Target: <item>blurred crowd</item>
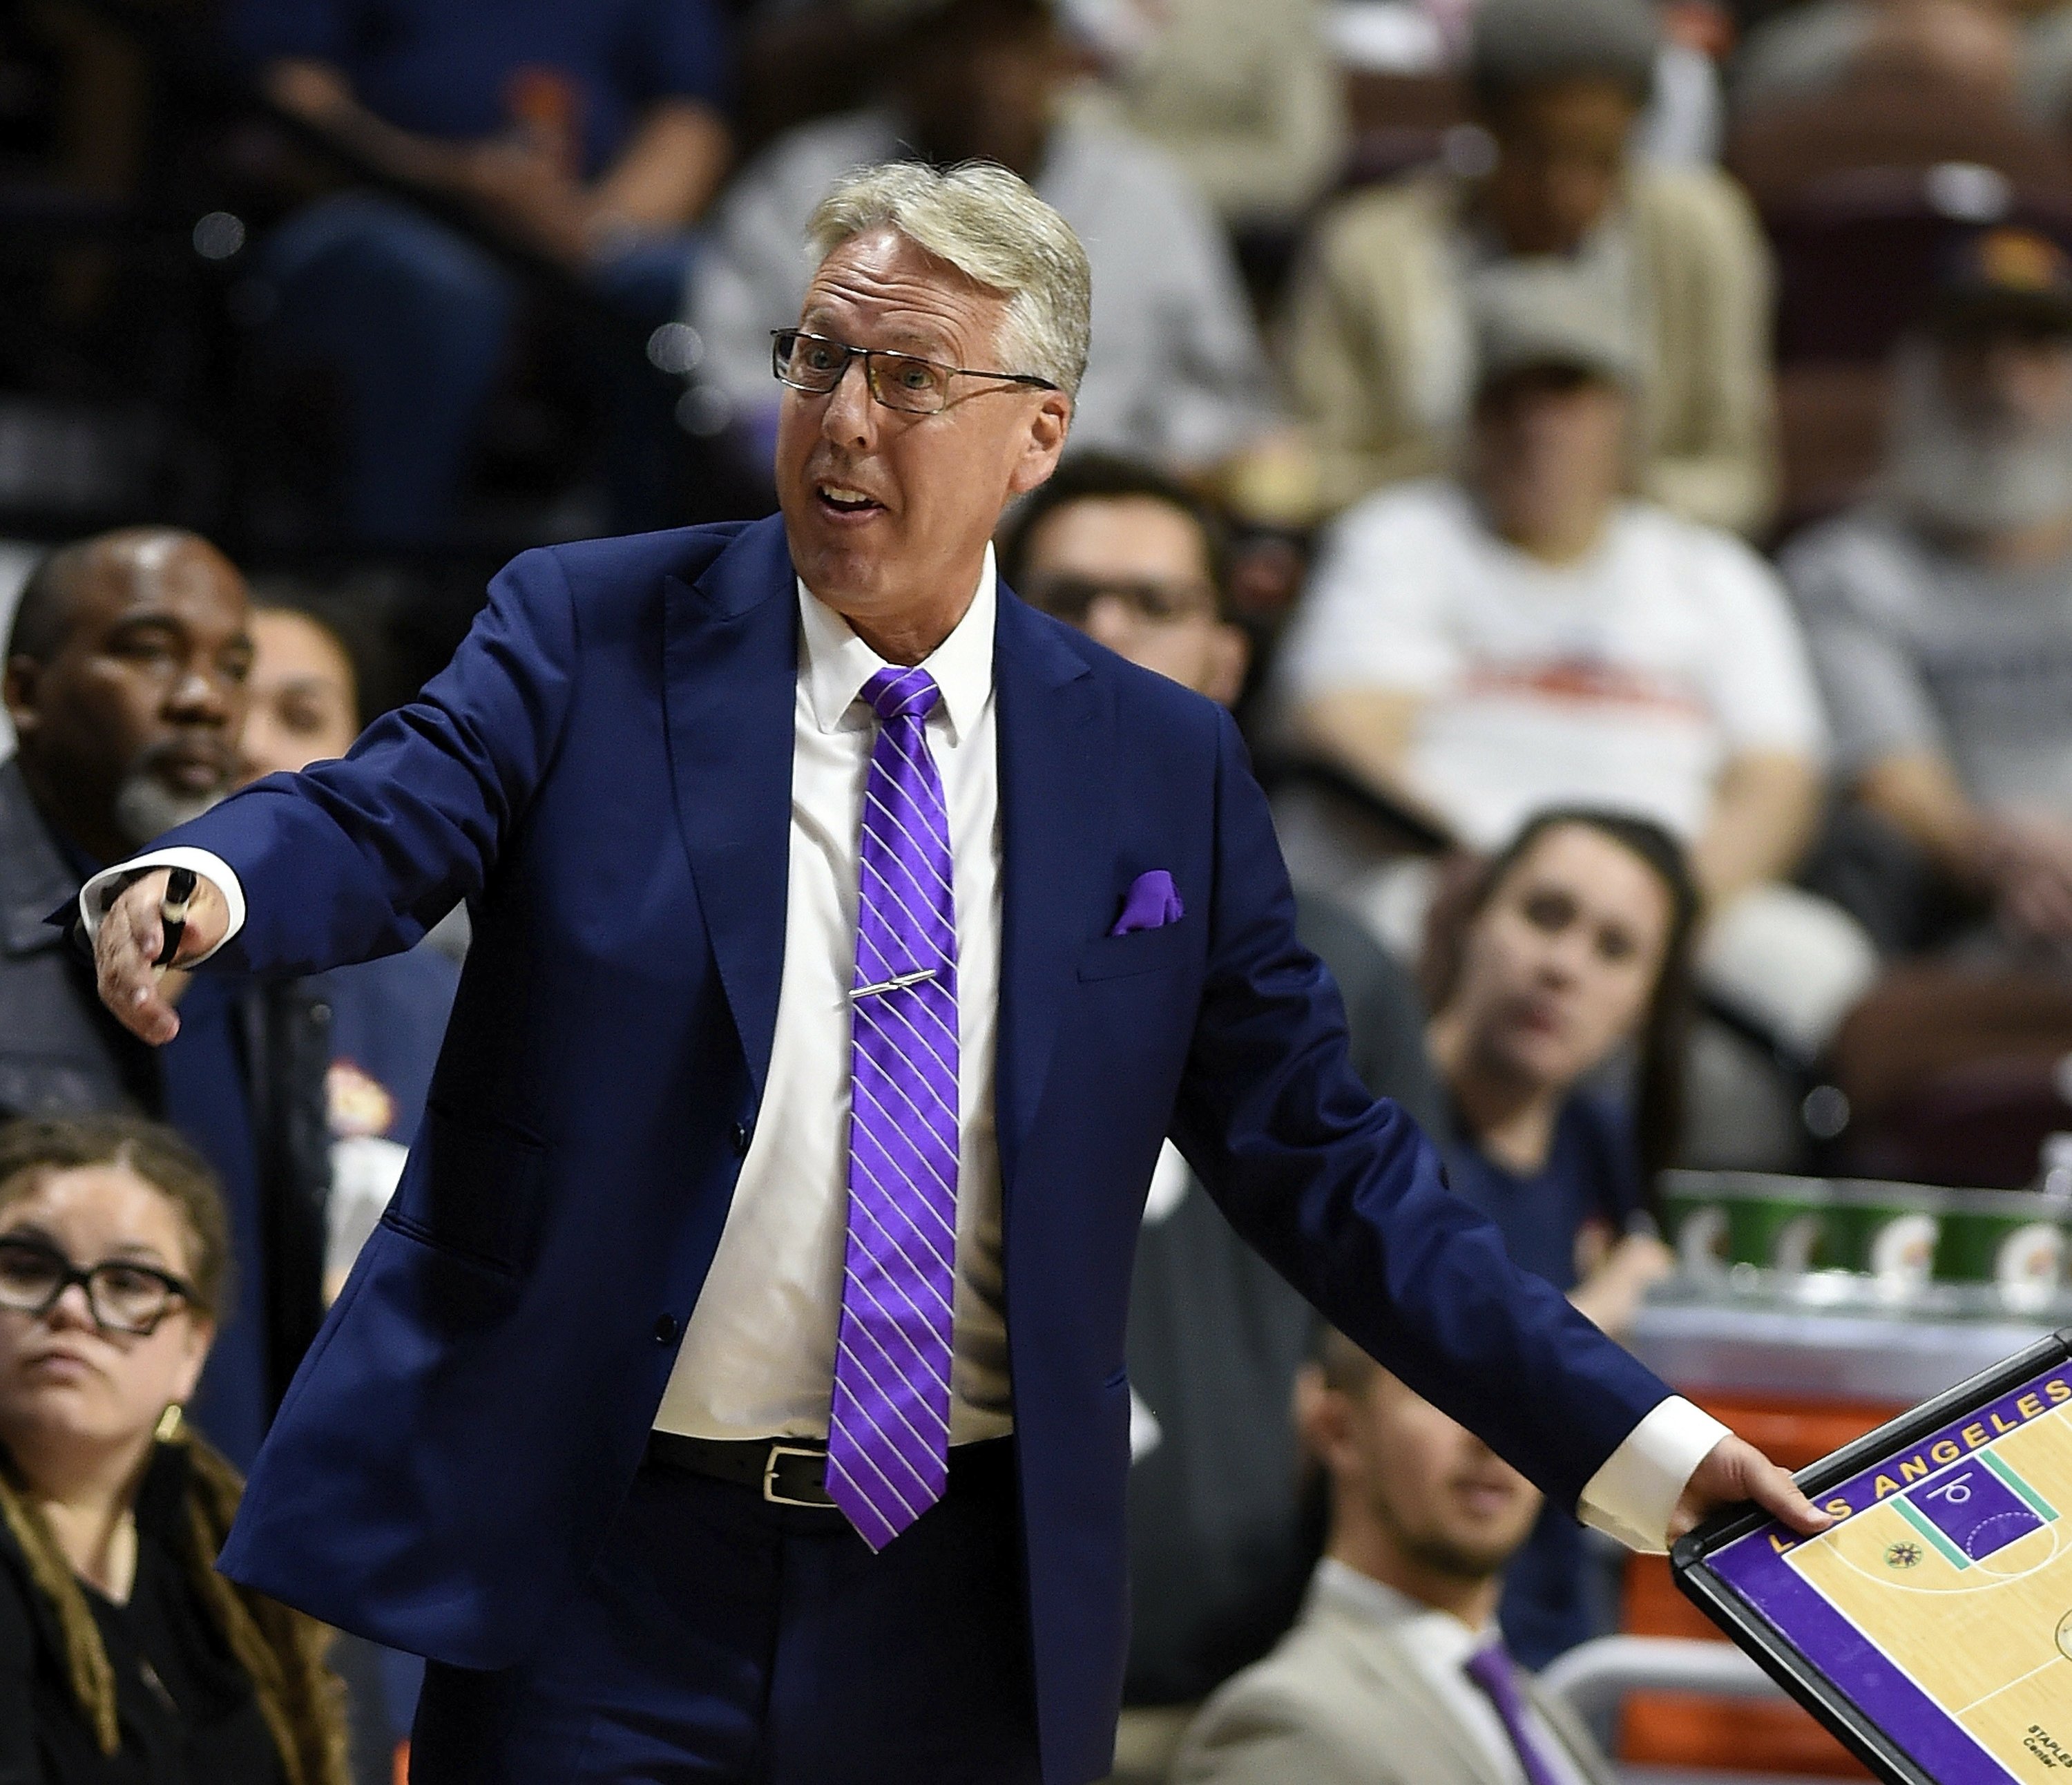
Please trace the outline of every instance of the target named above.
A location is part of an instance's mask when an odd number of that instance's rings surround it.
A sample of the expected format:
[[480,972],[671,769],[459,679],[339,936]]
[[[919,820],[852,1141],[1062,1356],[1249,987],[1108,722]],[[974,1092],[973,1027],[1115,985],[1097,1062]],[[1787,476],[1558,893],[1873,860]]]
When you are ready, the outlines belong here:
[[[13,754],[0,763],[0,1779],[384,1778],[415,1688],[405,1658],[319,1639],[216,1585],[205,1563],[275,1406],[401,1170],[467,952],[464,911],[409,956],[291,982],[189,984],[177,1042],[153,1055],[109,1022],[51,915],[89,876],[248,780],[335,755],[443,662],[499,559],[533,543],[767,512],[777,397],[770,332],[796,322],[808,214],[833,179],[861,162],[988,158],[1021,173],[1080,233],[1094,268],[1093,348],[1063,469],[1008,518],[999,562],[1023,598],[1237,712],[1275,804],[1305,938],[1338,978],[1362,1073],[1445,1141],[1454,1189],[1494,1218],[1511,1252],[1618,1335],[1674,1261],[1655,1229],[1657,1173],[1692,1164],[2021,1187],[2072,1114],[2072,6],[2032,0],[36,0],[0,19],[0,600]],[[1601,1753],[1525,1672],[1613,1626],[1608,1557],[1484,1449],[1332,1335],[1236,1239],[1170,1148],[1146,1203],[1130,1339],[1136,1619],[1117,1779],[1568,1785],[1604,1776]]]

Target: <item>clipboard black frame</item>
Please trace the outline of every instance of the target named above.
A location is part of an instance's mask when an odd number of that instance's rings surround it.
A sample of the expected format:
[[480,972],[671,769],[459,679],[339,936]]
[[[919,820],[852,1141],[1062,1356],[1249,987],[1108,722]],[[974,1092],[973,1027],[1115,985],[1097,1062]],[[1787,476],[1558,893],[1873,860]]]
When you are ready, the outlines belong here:
[[[1804,1654],[1708,1565],[1714,1552],[1773,1523],[1771,1515],[1752,1505],[1716,1513],[1674,1544],[1670,1560],[1675,1583],[1701,1610],[1877,1777],[1896,1785],[1939,1785],[1938,1781],[1898,1746]],[[2072,1326],[2058,1331],[1795,1473],[1794,1479],[1816,1503],[1823,1494],[1892,1453],[1906,1449],[1974,1409],[1985,1405],[2055,1364],[2072,1362]]]

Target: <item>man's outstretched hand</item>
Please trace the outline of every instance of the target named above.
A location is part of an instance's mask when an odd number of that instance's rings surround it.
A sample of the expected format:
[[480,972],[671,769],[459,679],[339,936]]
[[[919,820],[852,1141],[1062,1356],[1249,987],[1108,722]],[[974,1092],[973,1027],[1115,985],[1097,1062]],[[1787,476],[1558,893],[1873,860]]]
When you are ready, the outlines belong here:
[[[171,870],[158,868],[128,886],[108,909],[96,937],[95,952],[99,994],[124,1026],[149,1044],[162,1045],[179,1033],[179,1019],[162,985],[166,969],[156,964],[165,938],[161,910]],[[228,910],[220,891],[207,878],[197,878],[189,903],[185,925],[171,967],[181,966],[208,953],[221,943],[228,927]]]
[[1814,1506],[1798,1488],[1789,1473],[1772,1462],[1749,1443],[1730,1434],[1720,1441],[1691,1476],[1672,1515],[1667,1535],[1672,1544],[1711,1514],[1726,1506],[1753,1501],[1803,1536],[1812,1536],[1827,1530],[1836,1520]]

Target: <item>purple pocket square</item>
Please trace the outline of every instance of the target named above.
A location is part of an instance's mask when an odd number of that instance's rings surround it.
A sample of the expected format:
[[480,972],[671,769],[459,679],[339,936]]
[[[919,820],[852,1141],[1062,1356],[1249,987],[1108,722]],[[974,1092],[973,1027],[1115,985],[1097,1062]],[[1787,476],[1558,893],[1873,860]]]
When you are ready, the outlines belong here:
[[1184,915],[1184,907],[1169,872],[1159,869],[1139,875],[1128,890],[1120,917],[1108,934],[1114,936],[1159,927],[1178,920]]

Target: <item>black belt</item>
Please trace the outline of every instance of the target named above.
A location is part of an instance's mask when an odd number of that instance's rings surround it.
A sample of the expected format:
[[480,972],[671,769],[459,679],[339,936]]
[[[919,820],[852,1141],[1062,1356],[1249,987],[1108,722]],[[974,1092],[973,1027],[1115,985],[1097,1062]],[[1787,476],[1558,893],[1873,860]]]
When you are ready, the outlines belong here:
[[825,1490],[826,1445],[818,1441],[786,1438],[728,1441],[698,1438],[657,1429],[651,1433],[647,1455],[652,1462],[754,1489],[767,1500],[776,1504],[828,1508],[836,1505]]
[[[698,1438],[657,1429],[651,1432],[647,1454],[649,1462],[754,1489],[765,1500],[777,1504],[830,1509],[835,1505],[825,1487],[827,1451],[824,1442],[796,1437],[730,1441]],[[1003,1438],[953,1446],[949,1454],[951,1487],[986,1474],[1009,1474],[1010,1441]]]

